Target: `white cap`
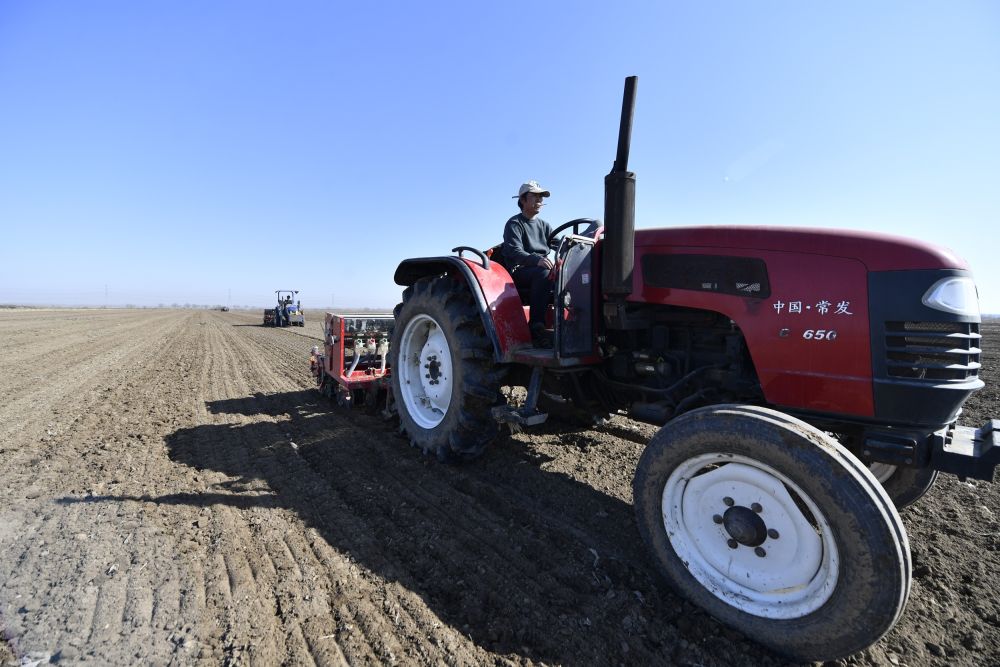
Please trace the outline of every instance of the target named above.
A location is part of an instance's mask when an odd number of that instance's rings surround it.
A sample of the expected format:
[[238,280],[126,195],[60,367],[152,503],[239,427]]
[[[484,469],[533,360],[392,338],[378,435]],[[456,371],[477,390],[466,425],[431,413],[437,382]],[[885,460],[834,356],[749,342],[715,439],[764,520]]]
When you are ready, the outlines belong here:
[[520,187],[518,192],[519,193],[512,198],[518,198],[527,193],[531,193],[540,194],[544,197],[550,197],[550,192],[542,188],[536,181],[532,180],[524,183]]

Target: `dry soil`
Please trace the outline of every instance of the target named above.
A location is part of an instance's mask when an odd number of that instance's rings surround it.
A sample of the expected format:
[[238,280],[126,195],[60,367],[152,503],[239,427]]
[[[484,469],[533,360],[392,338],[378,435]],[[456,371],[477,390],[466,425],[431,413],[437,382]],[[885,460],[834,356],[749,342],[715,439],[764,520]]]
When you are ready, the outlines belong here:
[[[640,544],[630,503],[633,467],[654,429],[619,417],[591,431],[551,422],[538,431],[503,437],[474,464],[450,467],[425,458],[380,417],[335,407],[314,391],[308,369],[309,348],[320,341],[320,318],[311,313],[304,329],[263,329],[258,312],[139,310],[6,310],[0,321],[0,666],[84,662],[95,664],[352,664],[779,665],[786,661],[693,608],[660,581]],[[1000,664],[1000,603],[997,598],[999,485],[943,477],[924,499],[903,513],[914,559],[914,587],[902,621],[876,645],[837,664],[854,665]],[[983,375],[989,385],[970,400],[961,422],[973,426],[998,415],[998,325],[987,325]]]

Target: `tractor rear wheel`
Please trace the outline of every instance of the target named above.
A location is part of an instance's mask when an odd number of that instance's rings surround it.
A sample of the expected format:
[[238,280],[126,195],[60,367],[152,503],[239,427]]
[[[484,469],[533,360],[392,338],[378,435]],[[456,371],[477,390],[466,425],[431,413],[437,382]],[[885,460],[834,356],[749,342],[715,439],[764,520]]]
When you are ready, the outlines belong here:
[[650,549],[658,569],[688,599],[753,640],[798,661],[834,660],[870,646],[892,628],[902,614],[911,586],[911,563],[906,532],[891,500],[864,465],[831,437],[796,419],[770,409],[725,404],[692,411],[667,424],[654,436],[641,458],[634,481],[634,501],[641,536]]
[[391,384],[401,426],[413,445],[443,461],[468,460],[478,457],[499,432],[498,424],[492,419],[490,408],[501,400],[500,386],[504,369],[493,362],[493,351],[468,286],[446,275],[423,278],[404,291],[403,300],[394,310],[395,320],[390,348],[393,354]]

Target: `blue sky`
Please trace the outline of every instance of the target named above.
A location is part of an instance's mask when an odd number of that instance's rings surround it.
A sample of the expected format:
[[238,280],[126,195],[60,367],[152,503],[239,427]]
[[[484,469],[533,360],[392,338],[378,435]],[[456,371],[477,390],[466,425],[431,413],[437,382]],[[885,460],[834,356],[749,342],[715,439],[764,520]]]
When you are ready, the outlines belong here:
[[499,241],[519,182],[535,178],[554,193],[542,215],[551,223],[603,215],[603,178],[613,163],[624,76],[639,75],[630,167],[637,173],[637,228],[703,224],[765,224],[864,229],[908,236],[947,246],[968,260],[977,278],[983,312],[1000,313],[1000,263],[994,258],[1000,200],[1000,5],[993,2],[642,2],[424,3],[254,2],[58,2],[3,0],[0,4],[0,228],[3,232],[0,303],[121,305],[194,304],[271,305],[274,289],[299,289],[304,307],[392,307],[401,294],[391,275],[401,258],[445,254],[456,245],[487,247]]

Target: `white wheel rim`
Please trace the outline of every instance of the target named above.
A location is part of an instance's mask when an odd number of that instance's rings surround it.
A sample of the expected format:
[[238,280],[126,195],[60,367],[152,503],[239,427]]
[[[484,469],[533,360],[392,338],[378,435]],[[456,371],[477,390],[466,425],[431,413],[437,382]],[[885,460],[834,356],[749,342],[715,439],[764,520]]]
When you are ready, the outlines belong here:
[[425,429],[431,429],[438,425],[447,413],[452,393],[452,364],[449,345],[443,331],[434,318],[421,314],[410,320],[400,338],[399,362],[396,369],[403,401],[408,413],[417,425]]
[[880,484],[884,485],[893,475],[897,471],[897,466],[890,464],[879,462],[874,462],[868,465],[869,470],[875,477]]
[[[674,550],[700,584],[722,601],[749,614],[770,619],[800,618],[816,610],[830,598],[838,580],[839,558],[831,527],[814,502],[791,480],[769,466],[748,457],[717,453],[711,453],[692,458],[678,467],[667,479],[662,496],[662,513],[665,530]],[[792,493],[809,509],[812,520],[800,509]],[[743,538],[747,544],[736,541],[735,537]]]

